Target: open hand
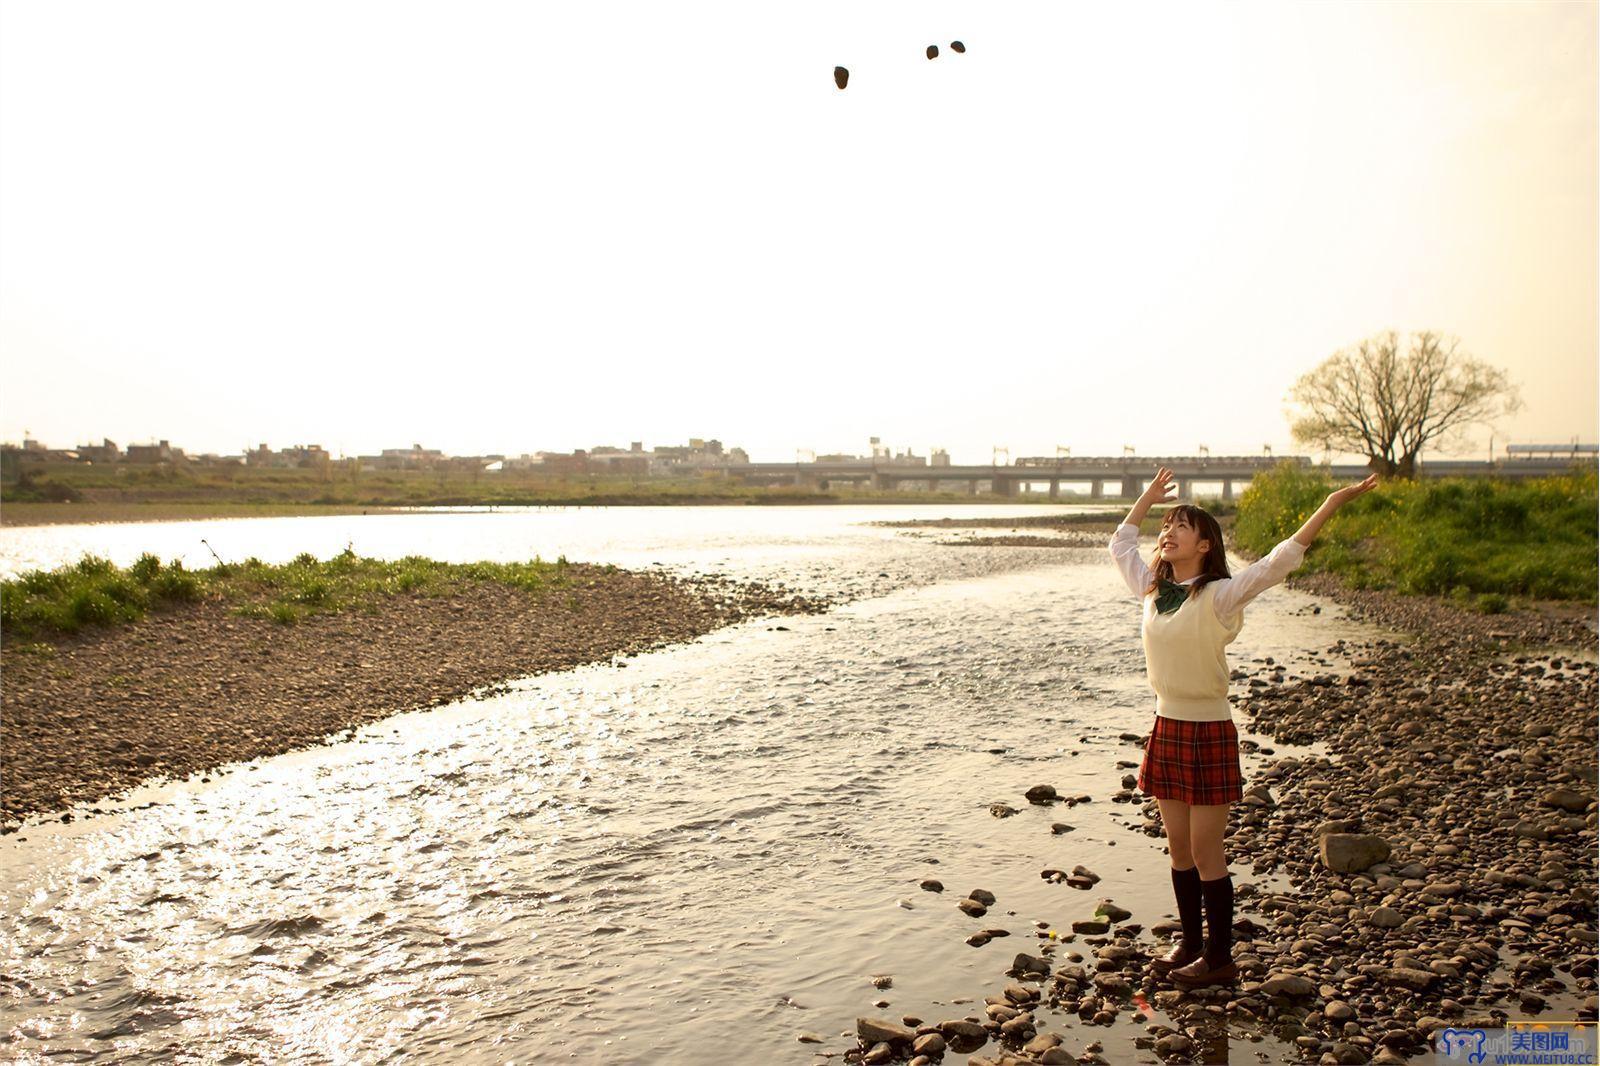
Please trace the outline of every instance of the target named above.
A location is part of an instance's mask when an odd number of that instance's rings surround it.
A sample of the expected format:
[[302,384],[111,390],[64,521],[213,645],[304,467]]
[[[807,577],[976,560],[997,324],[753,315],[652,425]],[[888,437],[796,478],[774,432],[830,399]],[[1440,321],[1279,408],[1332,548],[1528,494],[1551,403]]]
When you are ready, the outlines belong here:
[[1164,503],[1169,502],[1176,497],[1173,472],[1168,468],[1160,466],[1150,486],[1146,488],[1142,494],[1142,498],[1151,503]]
[[1375,488],[1378,484],[1378,475],[1374,472],[1361,482],[1343,487],[1332,492],[1327,499],[1338,508],[1353,499]]

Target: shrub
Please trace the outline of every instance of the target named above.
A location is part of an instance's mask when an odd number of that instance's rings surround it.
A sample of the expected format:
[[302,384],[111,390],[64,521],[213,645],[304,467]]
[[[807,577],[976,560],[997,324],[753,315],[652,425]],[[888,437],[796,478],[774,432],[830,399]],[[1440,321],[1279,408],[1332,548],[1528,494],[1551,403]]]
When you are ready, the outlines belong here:
[[1497,593],[1484,593],[1477,598],[1477,609],[1486,614],[1496,614],[1506,612],[1508,605],[1507,597]]
[[[1480,594],[1517,595],[1596,602],[1597,488],[1594,470],[1561,476],[1526,480],[1457,478],[1416,482],[1391,480],[1347,504],[1323,528],[1302,569],[1334,573],[1355,587],[1394,587],[1408,592],[1447,595],[1463,606],[1480,605]],[[1260,556],[1295,532],[1336,486],[1316,470],[1285,462],[1257,476],[1241,496],[1232,534],[1240,549]]]

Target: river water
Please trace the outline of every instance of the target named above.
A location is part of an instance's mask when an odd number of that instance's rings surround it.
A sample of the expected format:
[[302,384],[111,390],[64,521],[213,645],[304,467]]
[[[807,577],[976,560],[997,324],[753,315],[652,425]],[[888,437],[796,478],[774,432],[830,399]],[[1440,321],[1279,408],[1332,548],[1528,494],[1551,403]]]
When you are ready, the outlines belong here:
[[[1162,841],[1142,833],[1138,805],[1111,802],[1140,750],[1118,734],[1147,732],[1154,706],[1143,680],[1137,607],[1103,547],[945,547],[948,531],[871,526],[882,519],[1039,514],[1039,506],[586,508],[0,529],[0,572],[57,565],[90,550],[125,564],[145,550],[191,563],[339,552],[462,560],[543,557],[755,578],[851,598],[827,614],[756,620],[627,661],[522,679],[500,694],[375,722],[347,743],[241,764],[211,778],[141,788],[107,814],[30,826],[4,839],[4,1050],[16,1061],[286,1061],[797,1063],[840,1061],[860,1015],[936,1021],[979,1013],[1017,951],[1037,952],[1035,921],[1064,930],[1111,897],[1147,926],[1174,912]],[[1331,644],[1379,635],[1335,606],[1280,586],[1254,602],[1229,658],[1236,667],[1272,655],[1295,677],[1339,668]],[[1040,1012],[1074,1052],[1098,1038],[1112,1062],[1157,1061],[1132,1045],[1142,1026],[1098,1027]],[[1083,864],[1104,878],[1091,893],[1043,882],[1039,871]],[[1295,1049],[1270,1042],[1235,1048],[1234,1061],[1297,1061]],[[985,919],[968,919],[954,903],[977,886],[999,896]],[[1041,782],[1091,803],[1036,807],[1022,793]],[[963,942],[977,928],[1001,926],[1013,934],[976,949]],[[988,809],[997,800],[1022,810],[999,820]],[[943,895],[918,889],[927,877],[945,882]],[[1236,864],[1238,882],[1267,883]],[[1247,779],[1263,756],[1245,755]]]

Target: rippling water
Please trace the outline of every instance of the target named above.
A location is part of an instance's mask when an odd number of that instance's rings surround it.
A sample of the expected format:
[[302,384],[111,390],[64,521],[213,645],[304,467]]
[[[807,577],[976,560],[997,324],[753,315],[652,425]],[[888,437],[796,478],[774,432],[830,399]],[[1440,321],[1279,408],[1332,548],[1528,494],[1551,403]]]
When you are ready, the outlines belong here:
[[[8,1053],[21,1059],[373,1061],[806,1062],[853,1045],[855,1016],[959,1018],[1002,985],[1012,954],[1030,947],[1035,919],[1064,927],[1109,895],[1148,926],[1174,908],[1161,843],[1138,832],[1138,807],[1109,801],[1139,749],[1116,735],[1146,732],[1154,710],[1142,677],[1137,608],[1102,549],[938,547],[935,537],[857,525],[869,519],[960,513],[963,508],[602,508],[534,513],[295,519],[4,530],[0,558],[12,569],[64,561],[87,548],[126,561],[146,549],[197,559],[188,544],[203,535],[224,555],[332,554],[350,538],[362,554],[492,559],[543,555],[730,573],[858,596],[825,615],[755,621],[629,661],[525,679],[500,696],[389,718],[339,745],[244,764],[214,778],[137,791],[116,814],[28,828],[0,843],[7,876],[4,952]],[[1312,617],[1309,596],[1278,587],[1251,606],[1232,663],[1272,654],[1299,675],[1337,639],[1372,634],[1329,604]],[[1042,882],[1039,869],[1083,863],[1105,878],[1093,893]],[[1074,1047],[1102,1038],[1113,1061],[1133,1061],[1132,1028],[1083,1028]],[[1095,798],[1073,809],[1031,807],[1021,793],[1037,782]],[[994,890],[1000,902],[977,924],[953,906],[972,887]],[[1014,935],[976,950],[963,941],[978,926],[1007,926]],[[1000,821],[987,810],[996,799],[1024,809]],[[942,897],[917,889],[928,876],[946,882]]]

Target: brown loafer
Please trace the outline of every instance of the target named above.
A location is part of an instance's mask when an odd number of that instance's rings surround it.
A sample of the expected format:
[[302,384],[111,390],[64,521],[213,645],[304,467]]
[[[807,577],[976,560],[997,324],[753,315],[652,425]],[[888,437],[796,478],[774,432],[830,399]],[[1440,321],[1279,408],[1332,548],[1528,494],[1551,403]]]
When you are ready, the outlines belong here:
[[1208,985],[1232,983],[1237,979],[1238,971],[1236,964],[1230,959],[1223,964],[1213,968],[1203,956],[1185,966],[1170,971],[1169,976],[1176,983],[1187,988],[1199,987]]
[[1201,957],[1204,949],[1199,947],[1189,948],[1179,940],[1167,953],[1152,960],[1150,968],[1156,975],[1163,975],[1176,968],[1184,966]]

